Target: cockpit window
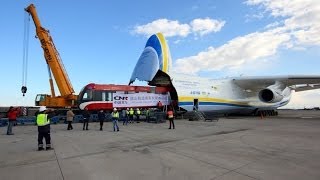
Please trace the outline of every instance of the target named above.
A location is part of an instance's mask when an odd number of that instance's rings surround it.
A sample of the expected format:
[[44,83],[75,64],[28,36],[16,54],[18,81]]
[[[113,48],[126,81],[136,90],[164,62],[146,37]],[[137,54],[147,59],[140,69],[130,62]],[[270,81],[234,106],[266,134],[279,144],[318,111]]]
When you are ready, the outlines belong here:
[[86,91],[83,95],[83,100],[92,100],[92,90],[86,90]]

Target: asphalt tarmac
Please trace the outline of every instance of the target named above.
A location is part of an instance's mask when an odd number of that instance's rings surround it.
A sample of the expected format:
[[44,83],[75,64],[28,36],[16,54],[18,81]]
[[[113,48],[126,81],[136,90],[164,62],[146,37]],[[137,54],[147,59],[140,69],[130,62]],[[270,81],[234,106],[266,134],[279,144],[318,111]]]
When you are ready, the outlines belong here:
[[0,180],[14,180],[25,179],[36,180],[40,179],[51,180],[62,179],[69,180],[85,180],[89,179],[114,180],[135,180],[172,179],[176,180],[183,179],[245,180],[256,179],[274,180],[279,179],[302,180],[300,179],[320,180],[320,111],[281,111],[279,117],[267,117],[263,119],[259,117],[232,117],[222,118],[217,122],[211,122],[180,120],[175,120],[176,129],[168,129],[168,122],[157,124],[141,122],[123,126],[120,122],[120,132],[113,132],[111,122],[104,123],[104,130],[99,132],[99,123],[90,123],[88,131],[82,131],[82,124],[73,124],[74,129],[68,132],[66,124],[51,125],[51,134],[54,150],[37,152],[37,127],[30,125],[13,127],[14,135],[10,136],[6,135],[6,127],[0,127]]

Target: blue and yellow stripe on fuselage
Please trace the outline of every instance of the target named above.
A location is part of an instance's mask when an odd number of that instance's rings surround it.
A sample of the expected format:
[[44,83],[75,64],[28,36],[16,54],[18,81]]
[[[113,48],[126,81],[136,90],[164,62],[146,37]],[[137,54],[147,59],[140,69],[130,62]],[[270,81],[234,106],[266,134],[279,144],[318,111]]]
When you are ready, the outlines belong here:
[[251,108],[253,107],[247,104],[249,103],[240,102],[224,99],[217,98],[203,97],[182,96],[179,96],[179,106],[182,107],[187,110],[192,110],[194,103],[194,99],[198,99],[198,105],[200,110],[205,110],[210,107],[210,109],[216,110],[225,109],[227,106],[228,108],[226,109],[241,108]]

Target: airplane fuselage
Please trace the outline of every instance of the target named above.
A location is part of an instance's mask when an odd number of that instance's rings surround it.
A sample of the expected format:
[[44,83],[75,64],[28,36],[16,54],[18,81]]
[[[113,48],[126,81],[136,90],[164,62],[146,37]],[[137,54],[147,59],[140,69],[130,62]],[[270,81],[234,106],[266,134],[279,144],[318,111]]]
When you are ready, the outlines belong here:
[[291,96],[291,92],[290,88],[287,88],[282,92],[283,98],[281,101],[272,103],[266,103],[261,101],[259,97],[259,89],[252,90],[248,89],[244,90],[231,81],[231,79],[208,79],[199,77],[195,77],[187,75],[169,74],[172,79],[172,83],[175,88],[177,92],[178,96],[179,107],[189,111],[196,109],[200,111],[210,111],[220,113],[228,114],[235,113],[248,114],[258,110],[273,110],[279,107],[286,105],[289,101]]

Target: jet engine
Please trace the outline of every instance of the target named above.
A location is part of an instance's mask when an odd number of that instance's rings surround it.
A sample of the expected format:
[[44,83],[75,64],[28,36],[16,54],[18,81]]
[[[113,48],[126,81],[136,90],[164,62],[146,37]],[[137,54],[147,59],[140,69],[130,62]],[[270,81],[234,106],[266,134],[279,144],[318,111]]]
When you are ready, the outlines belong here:
[[259,92],[259,98],[262,102],[269,103],[273,103],[280,102],[283,98],[282,90],[278,89],[275,89],[271,87],[267,87],[269,88],[264,89]]

